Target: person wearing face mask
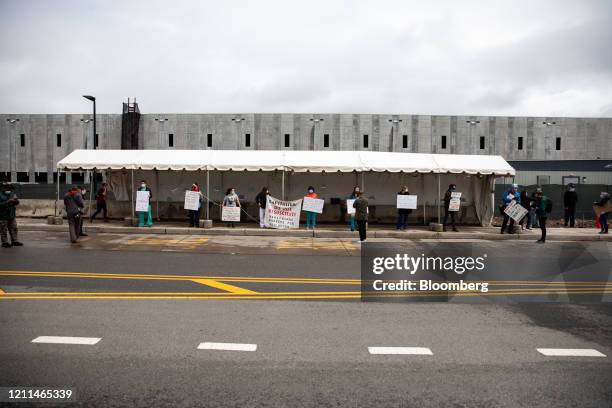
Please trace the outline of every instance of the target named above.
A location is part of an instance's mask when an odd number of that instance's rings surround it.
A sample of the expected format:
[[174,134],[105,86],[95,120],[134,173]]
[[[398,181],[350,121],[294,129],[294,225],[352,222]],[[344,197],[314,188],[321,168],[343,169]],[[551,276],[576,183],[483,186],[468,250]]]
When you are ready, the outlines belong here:
[[[19,205],[19,201],[14,191],[13,185],[9,183],[4,183],[0,192],[0,234],[2,243],[2,247],[7,248],[14,246],[23,246],[23,244],[18,241],[18,231],[16,219],[16,206]],[[11,243],[8,242],[8,235],[10,235]]]
[[[355,213],[351,213],[353,214],[349,214],[350,219],[349,223],[351,232],[353,232],[357,229],[357,225],[355,217]],[[351,199],[354,200],[357,198],[358,194],[360,191],[360,187],[358,186],[354,186],[352,193],[347,196],[347,199]]]
[[[226,194],[224,198],[223,205],[225,207],[240,207],[240,201],[238,196],[236,193],[235,188],[231,187],[226,191]],[[229,222],[228,221],[227,226],[233,228],[235,227],[235,222]]]
[[443,231],[446,231],[446,226],[449,215],[451,219],[452,229],[453,231],[458,232],[458,231],[455,225],[455,211],[449,211],[449,207],[452,196],[452,192],[456,191],[456,184],[450,184],[446,192],[444,197],[445,213],[443,223]]
[[138,191],[144,191],[148,192],[148,211],[144,212],[139,212],[138,214],[139,218],[139,222],[138,227],[144,227],[145,223],[145,215],[147,218],[146,225],[151,228],[153,224],[152,217],[152,208],[151,203],[152,195],[152,191],[147,184],[145,180],[142,180]]
[[[411,210],[409,209],[401,208],[399,209],[398,210],[398,219],[396,227],[397,230],[404,230],[406,229],[408,217],[411,212]],[[400,195],[410,195],[407,186],[402,186],[401,190],[396,194]]]
[[565,212],[564,217],[564,226],[568,228],[568,222],[571,229],[575,226],[575,216],[578,197],[573,184],[568,184],[568,190],[564,194],[563,198],[564,202],[564,208]]
[[[518,190],[518,184],[513,183],[511,189],[505,192],[502,198],[503,203],[502,210],[504,209],[513,201],[520,204],[520,193]],[[510,218],[511,217],[502,211],[503,216],[503,220],[500,233],[503,234],[506,230],[507,225],[508,227],[508,232],[513,235],[514,231],[513,229],[514,225],[514,219]],[[508,226],[508,221],[510,222]]]
[[601,228],[600,234],[608,234],[607,210],[609,206],[610,197],[608,192],[602,192],[600,195],[600,201],[594,202],[594,206],[601,207],[600,215],[599,216],[599,221]]
[[191,187],[191,191],[199,193],[198,206],[198,210],[189,210],[189,226],[192,227],[197,228],[199,227],[201,207],[203,199],[203,196],[200,190],[198,183],[194,182]]
[[[314,230],[316,223],[316,213],[314,212],[309,211],[305,211],[306,215],[306,229],[308,229],[312,228]],[[308,188],[308,192],[305,197],[315,198],[319,197],[318,196],[315,191],[313,186],[309,186]]]
[[76,243],[79,236],[82,215],[82,211],[84,207],[84,202],[79,189],[77,186],[73,186],[69,192],[64,197],[64,202],[69,229],[70,239],[71,243]]
[[259,209],[259,218],[260,228],[265,228],[265,211],[267,203],[267,197],[270,193],[267,187],[263,187],[261,191],[256,195],[255,200]]

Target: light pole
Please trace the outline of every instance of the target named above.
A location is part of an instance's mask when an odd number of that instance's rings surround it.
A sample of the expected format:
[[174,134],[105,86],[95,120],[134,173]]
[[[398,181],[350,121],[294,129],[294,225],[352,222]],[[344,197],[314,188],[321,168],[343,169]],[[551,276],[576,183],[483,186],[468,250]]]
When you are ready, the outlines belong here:
[[239,150],[240,148],[240,136],[242,133],[242,122],[246,120],[245,118],[241,117],[237,117],[231,119],[233,122],[237,124],[236,131],[236,149]]
[[400,119],[389,119],[388,121],[392,123],[390,140],[389,151],[389,152],[393,152],[395,149],[395,134],[399,134],[399,123],[403,121]]
[[311,150],[315,150],[315,143],[317,131],[317,124],[319,124],[324,121],[324,118],[310,118],[309,121],[313,122],[313,132],[311,140],[311,144],[310,148]]
[[[14,140],[13,142],[14,135],[9,135],[9,166],[10,180],[11,182],[16,181],[16,174],[13,177],[13,173],[16,173],[16,169],[13,172],[13,167],[16,166],[16,149]],[[18,118],[7,118],[6,121],[10,124],[16,124],[21,120]]]

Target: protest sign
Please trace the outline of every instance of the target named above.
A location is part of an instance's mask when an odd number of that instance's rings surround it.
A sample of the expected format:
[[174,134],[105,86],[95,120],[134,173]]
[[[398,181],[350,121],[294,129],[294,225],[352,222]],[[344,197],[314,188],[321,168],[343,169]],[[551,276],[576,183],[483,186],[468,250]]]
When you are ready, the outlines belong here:
[[150,192],[148,191],[137,191],[135,207],[135,211],[138,212],[148,212],[149,208],[149,202]]
[[353,206],[355,199],[347,199],[347,213],[350,214],[355,214],[355,209]]
[[240,222],[240,214],[241,208],[239,207],[233,207],[226,206],[222,207],[222,214],[221,221],[226,222]]
[[302,207],[302,211],[308,211],[317,213],[321,214],[323,212],[324,200],[322,199],[312,198],[308,197],[304,197]]
[[508,204],[504,210],[505,215],[506,214],[516,222],[520,222],[520,221],[528,212],[529,211],[515,201],[513,200]]
[[280,200],[275,198],[270,195],[267,195],[267,203],[265,211],[264,223],[266,227],[270,228],[283,229],[299,228],[299,222],[300,212],[302,205],[302,199],[290,201]]
[[408,195],[398,194],[397,197],[396,208],[401,209],[417,209],[417,196],[415,195]]
[[186,210],[192,210],[196,211],[199,209],[200,201],[200,193],[195,191],[185,191],[185,195],[184,208]]

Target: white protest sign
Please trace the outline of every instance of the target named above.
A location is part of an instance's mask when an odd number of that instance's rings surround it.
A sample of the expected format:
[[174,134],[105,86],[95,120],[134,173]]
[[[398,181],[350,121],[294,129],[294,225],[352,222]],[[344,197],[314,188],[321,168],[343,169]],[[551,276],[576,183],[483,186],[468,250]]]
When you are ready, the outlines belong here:
[[222,207],[222,214],[221,221],[226,222],[240,222],[240,214],[241,208],[239,207],[233,207],[226,206]]
[[322,199],[312,198],[308,197],[304,197],[303,201],[302,210],[303,211],[308,211],[317,213],[321,214],[323,212],[324,200]]
[[148,191],[139,191],[141,190],[137,191],[135,207],[135,211],[138,212],[148,212],[149,210],[149,204],[150,192]]
[[460,202],[461,192],[451,192],[451,198],[449,203],[449,207],[448,211],[455,211],[453,212],[459,211],[460,207]]
[[302,206],[302,200],[285,201],[277,199],[267,194],[267,205],[266,203],[264,222],[265,226],[269,228],[284,229],[299,228],[300,211]]
[[347,213],[350,214],[355,214],[355,209],[353,206],[355,199],[347,199]]
[[519,204],[514,200],[508,204],[504,210],[505,215],[506,214],[515,221],[519,222],[528,212],[529,211]]
[[184,208],[186,210],[192,210],[196,211],[199,209],[200,201],[200,193],[195,191],[185,191],[185,195]]
[[396,208],[401,209],[417,209],[417,196],[415,195],[408,195],[398,194],[397,197]]

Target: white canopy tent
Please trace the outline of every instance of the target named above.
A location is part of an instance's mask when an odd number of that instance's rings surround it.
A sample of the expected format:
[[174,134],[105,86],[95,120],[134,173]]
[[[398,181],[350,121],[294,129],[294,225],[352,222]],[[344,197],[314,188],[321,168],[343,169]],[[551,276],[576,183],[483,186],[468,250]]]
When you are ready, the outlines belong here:
[[[441,175],[456,175],[475,176],[480,181],[473,185],[475,210],[482,225],[493,213],[492,194],[489,201],[486,197],[487,192],[492,192],[495,177],[513,177],[516,171],[500,156],[410,153],[359,151],[309,151],[277,150],[273,151],[255,150],[75,150],[56,164],[59,171],[110,170],[131,170],[133,187],[134,171],[150,170],[161,171],[206,171],[206,191],[209,192],[209,171],[229,172],[282,172],[282,197],[285,198],[285,172],[296,173],[361,173],[363,186],[365,173],[393,173],[437,175],[438,192],[437,197],[441,196],[440,187]],[[59,176],[58,178],[58,200],[59,198]]]

